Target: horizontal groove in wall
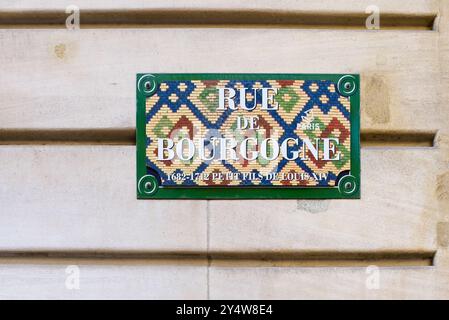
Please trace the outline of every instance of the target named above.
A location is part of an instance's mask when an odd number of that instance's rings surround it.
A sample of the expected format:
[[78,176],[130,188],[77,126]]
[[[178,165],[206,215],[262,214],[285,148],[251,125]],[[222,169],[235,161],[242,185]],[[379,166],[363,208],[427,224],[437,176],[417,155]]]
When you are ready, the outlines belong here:
[[[57,145],[61,144],[66,145],[135,145],[136,137],[135,128],[107,129],[85,129],[0,129],[0,145]],[[432,131],[386,131],[362,130],[361,135],[361,143],[362,147],[433,147],[436,133]]]
[[[252,10],[246,9],[242,10],[224,9],[159,9],[107,10],[85,10],[80,10],[80,22],[81,28],[115,28],[138,27],[175,27],[186,26],[235,27],[308,28],[335,28],[366,29],[365,22],[369,14],[363,13],[346,13],[342,12],[336,13],[278,10]],[[24,10],[20,11],[8,10],[0,10],[0,28],[65,28],[65,23],[68,16],[64,11],[50,11]],[[415,14],[385,13],[380,12],[380,29],[432,30],[437,14]]]
[[280,252],[276,251],[256,252],[135,252],[102,252],[76,251],[64,252],[60,251],[40,252],[33,251],[23,252],[0,252],[0,264],[89,264],[122,265],[160,264],[183,265],[203,265],[207,262],[210,266],[225,267],[360,267],[374,265],[382,267],[427,266],[432,266],[435,252],[417,251],[356,252],[341,252],[337,251],[321,252]]
[[68,145],[74,144],[87,145],[135,145],[136,137],[136,133],[134,128],[115,128],[111,129],[105,128],[99,129],[0,129],[0,145],[57,145],[61,144]]
[[371,130],[362,130],[361,135],[361,145],[364,147],[389,147],[387,146],[396,147],[433,147],[435,142],[436,132],[432,131],[393,131]]

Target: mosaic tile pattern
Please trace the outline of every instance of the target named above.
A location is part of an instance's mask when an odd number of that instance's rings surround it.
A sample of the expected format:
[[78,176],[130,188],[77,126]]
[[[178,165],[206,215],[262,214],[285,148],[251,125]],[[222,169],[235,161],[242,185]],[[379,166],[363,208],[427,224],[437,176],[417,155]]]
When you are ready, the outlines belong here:
[[[336,90],[336,84],[330,81],[302,80],[266,80],[262,81],[210,80],[193,80],[191,81],[166,81],[160,84],[157,92],[146,100],[146,133],[147,139],[146,150],[148,170],[160,176],[162,186],[288,186],[334,186],[338,173],[350,169],[350,99],[340,95]],[[302,139],[309,139],[333,137],[338,138],[340,143],[336,150],[340,155],[340,160],[334,161],[316,160],[310,157],[306,160],[289,160],[279,157],[271,161],[260,159],[249,161],[242,158],[237,161],[227,161],[213,160],[209,162],[200,160],[196,155],[192,160],[184,161],[176,158],[172,160],[158,161],[157,138],[171,138],[175,141],[184,138],[213,137],[236,138],[239,142],[248,137],[253,137],[260,141],[267,138],[275,138],[280,142],[287,138],[298,138],[301,146]],[[255,99],[260,102],[260,96],[253,97],[253,88],[272,87],[278,90],[274,100],[280,105],[277,110],[261,110],[259,105],[252,111],[237,109],[218,110],[218,88],[248,88],[246,95],[248,106]],[[259,119],[259,129],[236,130],[236,122],[239,115],[257,115]],[[240,99],[237,94],[234,100],[238,104]],[[273,179],[274,173],[278,173],[278,178]],[[221,173],[220,179],[214,173]]]

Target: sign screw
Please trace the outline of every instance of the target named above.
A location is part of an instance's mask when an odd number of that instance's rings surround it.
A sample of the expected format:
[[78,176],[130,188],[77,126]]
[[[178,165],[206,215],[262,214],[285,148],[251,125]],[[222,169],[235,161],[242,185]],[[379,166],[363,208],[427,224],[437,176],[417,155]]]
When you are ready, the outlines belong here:
[[358,189],[357,182],[354,176],[350,175],[346,175],[341,178],[338,185],[338,188],[341,194],[350,195],[356,193]]
[[158,88],[158,84],[155,76],[150,74],[144,74],[146,75],[142,75],[138,81],[137,86],[138,90],[141,92],[146,96],[150,96],[156,93],[156,92]]
[[337,89],[338,91],[341,95],[346,97],[354,95],[358,89],[357,86],[356,78],[354,76],[350,75],[346,75],[342,77],[338,81],[337,85]]
[[151,195],[155,194],[158,191],[159,185],[158,181],[156,177],[152,175],[146,175],[142,177],[141,177],[138,183],[138,192],[142,194]]

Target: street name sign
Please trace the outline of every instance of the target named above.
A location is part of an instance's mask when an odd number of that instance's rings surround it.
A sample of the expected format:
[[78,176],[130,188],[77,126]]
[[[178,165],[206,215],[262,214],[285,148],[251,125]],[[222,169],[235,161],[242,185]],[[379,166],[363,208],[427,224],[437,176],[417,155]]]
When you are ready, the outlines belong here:
[[137,75],[136,83],[137,105],[137,128],[136,132],[137,154],[137,197],[141,199],[243,199],[360,198],[360,91],[359,76],[354,74],[157,74],[143,73]]

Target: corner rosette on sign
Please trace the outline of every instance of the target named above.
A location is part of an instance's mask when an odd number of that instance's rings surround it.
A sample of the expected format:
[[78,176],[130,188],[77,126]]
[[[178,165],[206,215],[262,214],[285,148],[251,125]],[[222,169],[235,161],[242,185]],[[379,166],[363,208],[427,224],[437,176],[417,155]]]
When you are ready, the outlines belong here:
[[139,198],[360,198],[359,129],[359,75],[263,74],[138,74],[137,79],[137,192]]

